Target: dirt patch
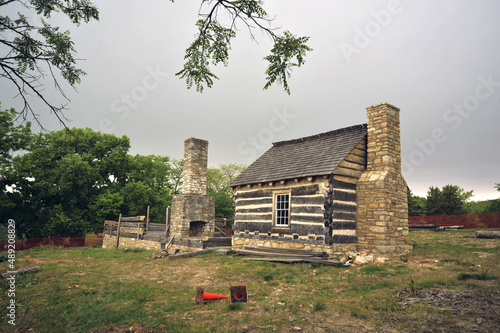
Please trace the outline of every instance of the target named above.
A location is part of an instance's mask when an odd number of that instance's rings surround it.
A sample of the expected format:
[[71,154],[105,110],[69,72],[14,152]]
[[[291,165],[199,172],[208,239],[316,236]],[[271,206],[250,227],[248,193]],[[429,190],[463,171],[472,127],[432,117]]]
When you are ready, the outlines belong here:
[[90,332],[92,333],[153,333],[154,331],[152,330],[143,328],[141,324],[135,323],[131,326],[127,326],[123,325],[119,326],[111,326],[95,331]]
[[403,308],[407,309],[413,306],[420,306],[422,309],[418,318],[414,318],[414,329],[410,331],[421,332],[433,332],[436,327],[448,327],[450,331],[454,329],[461,332],[500,332],[500,318],[498,314],[500,310],[500,296],[486,292],[479,292],[476,290],[461,288],[456,290],[444,289],[429,289],[419,290],[413,295],[409,289],[402,290],[399,295],[402,297],[402,301]]

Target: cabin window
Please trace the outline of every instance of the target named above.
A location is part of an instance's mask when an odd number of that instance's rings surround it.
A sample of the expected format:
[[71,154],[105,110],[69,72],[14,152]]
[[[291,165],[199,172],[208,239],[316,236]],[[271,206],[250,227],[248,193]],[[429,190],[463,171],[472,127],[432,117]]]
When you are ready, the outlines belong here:
[[274,194],[274,226],[279,227],[288,227],[290,223],[290,192],[278,192]]

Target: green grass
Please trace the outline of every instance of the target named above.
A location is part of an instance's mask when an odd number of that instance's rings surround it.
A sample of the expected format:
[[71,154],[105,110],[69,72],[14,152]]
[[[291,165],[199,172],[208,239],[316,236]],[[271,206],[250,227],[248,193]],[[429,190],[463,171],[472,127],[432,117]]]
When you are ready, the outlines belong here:
[[[211,253],[191,258],[147,260],[154,251],[92,248],[70,248],[64,249],[47,246],[16,252],[16,269],[37,265],[43,268],[41,272],[16,277],[16,331],[51,332],[88,332],[118,327],[124,330],[134,325],[157,332],[236,332],[246,324],[259,331],[289,331],[296,327],[302,327],[304,331],[313,330],[315,324],[324,327],[336,327],[343,322],[354,325],[359,319],[375,327],[384,326],[407,332],[411,326],[417,327],[430,316],[441,316],[445,325],[450,315],[420,304],[404,307],[400,293],[414,294],[424,290],[439,288],[449,289],[472,288],[479,293],[500,294],[500,248],[497,240],[478,240],[473,237],[473,231],[459,231],[409,233],[411,242],[416,245],[413,255],[403,258],[395,258],[383,264],[375,263],[350,268],[321,266],[306,264],[281,264],[266,262],[248,261],[243,258]],[[206,292],[229,295],[229,286],[247,284],[250,302],[230,304],[227,299],[208,302],[202,306],[194,303],[196,287],[203,287]],[[0,316],[6,319],[6,296],[0,300]],[[14,332],[13,328],[3,319],[0,325],[1,332]],[[4,292],[8,289],[7,281],[1,279],[0,286]],[[0,268],[7,271],[7,262],[2,262]],[[473,323],[475,314],[465,314]]]

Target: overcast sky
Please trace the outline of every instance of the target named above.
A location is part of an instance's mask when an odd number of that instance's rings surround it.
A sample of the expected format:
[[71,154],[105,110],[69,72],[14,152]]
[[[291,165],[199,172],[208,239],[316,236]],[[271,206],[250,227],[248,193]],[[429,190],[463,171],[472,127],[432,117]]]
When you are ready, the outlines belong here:
[[[500,197],[494,186],[500,178],[500,1],[320,1],[276,0],[265,2],[265,10],[275,19],[272,25],[302,36],[311,36],[308,45],[315,50],[307,55],[305,66],[294,71],[290,80],[291,96],[287,95],[279,85],[264,91],[266,63],[263,59],[272,47],[269,37],[256,32],[257,43],[252,41],[243,23],[232,45],[228,67],[219,66],[214,70],[220,79],[202,93],[186,89],[185,82],[173,75],[183,67],[184,51],[193,39],[200,1],[177,0],[174,4],[167,0],[95,0],[101,20],[76,27],[70,25],[66,17],[56,15],[49,21],[65,30],[69,29],[81,62],[79,66],[87,72],[76,92],[66,89],[71,102],[67,115],[70,127],[87,127],[104,132],[131,137],[131,154],[154,154],[183,158],[183,140],[193,137],[209,140],[209,166],[232,162],[250,163],[272,146],[272,142],[302,137],[366,122],[366,107],[386,101],[400,108],[403,164],[403,174],[414,194],[425,196],[429,186],[458,185],[466,190],[474,190],[474,200]],[[22,108],[9,81],[1,80],[0,99],[3,108]],[[54,116],[40,108],[40,118],[48,129],[61,129]],[[56,104],[64,101],[49,88],[45,92]]]

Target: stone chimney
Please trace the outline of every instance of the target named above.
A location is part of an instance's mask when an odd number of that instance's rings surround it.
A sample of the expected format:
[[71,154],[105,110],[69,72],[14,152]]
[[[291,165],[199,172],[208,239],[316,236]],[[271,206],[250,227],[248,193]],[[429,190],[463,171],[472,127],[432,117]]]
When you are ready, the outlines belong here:
[[208,146],[208,141],[191,137],[191,138],[185,140],[184,145],[184,160],[183,179],[182,194],[190,195],[206,195],[207,179]]
[[367,107],[368,126],[367,143],[367,169],[361,176],[357,184],[357,222],[358,252],[367,252],[377,257],[386,257],[408,253],[412,249],[409,245],[408,233],[407,187],[401,173],[401,154],[399,108],[387,103],[382,103]]
[[185,139],[184,146],[184,158],[183,181],[181,194],[173,196],[172,203],[172,210],[171,227],[169,235],[175,238],[173,243],[177,245],[181,245],[183,239],[192,238],[207,239],[214,236],[215,210],[215,202],[213,197],[206,196],[207,176],[208,148],[208,141],[194,138]]

